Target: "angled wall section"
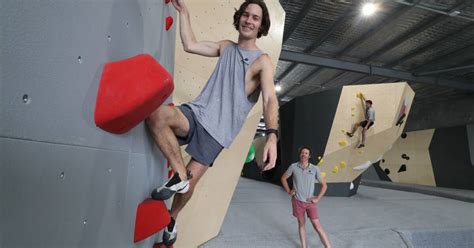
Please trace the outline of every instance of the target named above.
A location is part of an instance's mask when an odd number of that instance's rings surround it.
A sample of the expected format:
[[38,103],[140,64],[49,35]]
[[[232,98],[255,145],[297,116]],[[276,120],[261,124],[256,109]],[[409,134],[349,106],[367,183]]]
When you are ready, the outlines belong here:
[[[405,83],[392,83],[388,84],[379,84],[344,86],[340,92],[334,91],[332,97],[326,98],[328,91],[294,99],[288,107],[283,106],[280,110],[282,131],[282,165],[280,173],[283,173],[290,163],[298,160],[297,153],[298,146],[309,145],[313,148],[313,163],[319,163],[322,172],[326,174],[327,183],[330,183],[328,190],[328,195],[349,195],[353,193],[361,173],[372,164],[380,160],[385,152],[389,150],[404,128],[405,122],[396,125],[403,112],[407,117],[414,95],[413,90]],[[360,93],[364,93],[366,99],[372,100],[376,113],[375,125],[368,130],[365,148],[360,149],[356,148],[361,138],[360,128],[351,139],[345,133],[351,130],[352,125],[363,120],[364,116],[361,100],[356,96]],[[326,123],[326,119],[331,121],[329,128],[319,127],[318,123]],[[283,122],[285,116],[291,117]],[[336,186],[344,188],[336,190]],[[326,111],[331,109],[335,112]]]
[[124,135],[113,135],[96,128],[93,119],[96,96],[103,64],[111,61],[123,59],[141,53],[152,54],[168,71],[173,72],[174,64],[175,29],[165,30],[165,17],[175,15],[173,8],[162,1],[137,0],[84,1],[68,0],[22,1],[6,0],[1,2],[0,15],[1,28],[0,57],[0,197],[1,201],[0,218],[0,247],[151,247],[155,241],[154,236],[136,245],[132,243],[136,206],[148,196],[152,188],[163,183],[166,177],[166,161],[154,145],[143,123]]
[[[243,128],[229,149],[224,149],[215,162],[212,168],[207,171],[197,186],[193,196],[178,217],[179,238],[174,246],[178,247],[196,247],[214,237],[218,234],[223,221],[233,193],[238,180],[250,145],[255,134],[257,124],[262,114],[261,96],[259,101],[251,111]],[[233,14],[243,1],[239,0],[226,0],[217,2],[213,1],[190,1],[186,2],[191,15],[191,22],[196,39],[201,40],[217,41],[225,39],[237,40],[238,34],[233,25]],[[175,55],[176,59],[174,79],[176,87],[173,95],[174,103],[178,105],[193,100],[201,91],[215,67],[218,58],[211,58],[185,53],[177,33]],[[285,16],[284,10],[277,0],[265,1],[270,13],[271,27],[268,35],[257,40],[257,46],[271,57],[274,66],[276,66],[281,49]]]
[[441,187],[465,189],[474,189],[474,169],[471,164],[470,156],[469,143],[468,126],[457,126],[453,127],[423,130],[404,133],[397,140],[392,149],[385,154],[379,165],[380,169],[379,179],[402,183],[424,185]]
[[429,148],[435,131],[434,129],[429,129],[427,130],[404,133],[399,137],[393,146],[392,149],[385,153],[379,165],[383,172],[393,182],[407,183],[432,186],[436,186],[431,159],[429,152]]

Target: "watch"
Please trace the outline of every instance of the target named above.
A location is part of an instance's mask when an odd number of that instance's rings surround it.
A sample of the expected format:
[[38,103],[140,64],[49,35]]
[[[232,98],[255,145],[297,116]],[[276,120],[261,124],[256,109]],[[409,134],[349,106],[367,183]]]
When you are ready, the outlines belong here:
[[268,135],[268,134],[273,133],[275,134],[278,139],[278,130],[276,129],[266,129],[265,133]]

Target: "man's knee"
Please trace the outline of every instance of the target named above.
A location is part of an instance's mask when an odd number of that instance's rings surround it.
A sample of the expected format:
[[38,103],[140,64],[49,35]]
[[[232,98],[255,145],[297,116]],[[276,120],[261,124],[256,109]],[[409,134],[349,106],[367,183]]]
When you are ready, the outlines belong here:
[[305,225],[305,221],[304,217],[300,217],[298,218],[297,218],[299,226],[303,226],[302,225],[304,226]]
[[318,231],[319,231],[323,228],[322,227],[318,219],[314,220],[312,220],[313,227]]
[[166,125],[166,121],[168,117],[169,114],[167,113],[166,109],[162,107],[158,107],[145,121],[148,127],[153,131],[162,127]]

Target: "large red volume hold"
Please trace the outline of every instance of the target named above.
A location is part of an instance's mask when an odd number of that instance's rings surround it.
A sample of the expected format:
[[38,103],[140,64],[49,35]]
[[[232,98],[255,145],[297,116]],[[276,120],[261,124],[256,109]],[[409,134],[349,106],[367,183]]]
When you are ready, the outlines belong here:
[[95,115],[95,122],[97,126],[106,131],[117,134],[121,134],[127,132],[146,118],[170,96],[174,88],[172,77],[168,71],[155,60],[152,56],[145,54],[141,54],[130,58],[105,64],[102,74],[96,102]]
[[159,201],[151,199],[147,199],[139,204],[137,208],[135,226],[134,238],[134,242],[138,242],[145,239],[158,232],[164,228],[170,223],[171,219],[170,215],[163,201]]

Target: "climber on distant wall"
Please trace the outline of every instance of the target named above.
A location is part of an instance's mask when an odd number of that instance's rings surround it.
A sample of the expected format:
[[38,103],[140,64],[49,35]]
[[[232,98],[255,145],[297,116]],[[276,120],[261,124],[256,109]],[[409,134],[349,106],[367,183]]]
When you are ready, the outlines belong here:
[[[172,217],[171,222],[163,232],[163,244],[170,245],[176,241],[177,233],[175,221],[180,210],[184,207],[191,197],[195,187],[201,177],[213,163],[216,158],[223,148],[228,148],[241,129],[250,111],[258,100],[261,90],[263,98],[263,112],[268,135],[263,155],[263,160],[268,162],[261,169],[266,170],[272,169],[275,165],[277,153],[278,103],[274,88],[274,69],[269,55],[262,52],[256,45],[256,39],[267,35],[270,25],[270,19],[268,10],[263,0],[246,0],[234,14],[233,23],[239,34],[237,43],[230,40],[224,40],[216,42],[206,41],[197,41],[193,33],[190,20],[190,14],[183,0],[173,0],[172,4],[179,13],[180,23],[180,35],[185,51],[191,53],[209,57],[219,57],[216,67],[199,96],[193,101],[177,107],[171,106],[161,106],[152,113],[147,120],[147,124],[157,145],[171,164],[174,174],[163,186],[152,191],[152,198],[158,200],[167,200],[176,192],[170,212]],[[188,144],[186,151],[192,158],[185,168],[179,145]]]
[[360,144],[359,144],[357,148],[361,148],[365,146],[366,133],[369,128],[373,125],[374,125],[375,119],[375,110],[372,105],[373,104],[371,100],[366,100],[363,94],[359,92],[358,97],[360,98],[365,115],[365,120],[358,123],[355,123],[352,128],[351,132],[346,132],[346,133],[349,137],[353,137],[353,135],[358,128],[358,127],[362,127],[362,140]]

